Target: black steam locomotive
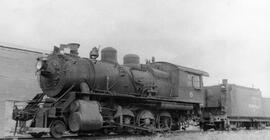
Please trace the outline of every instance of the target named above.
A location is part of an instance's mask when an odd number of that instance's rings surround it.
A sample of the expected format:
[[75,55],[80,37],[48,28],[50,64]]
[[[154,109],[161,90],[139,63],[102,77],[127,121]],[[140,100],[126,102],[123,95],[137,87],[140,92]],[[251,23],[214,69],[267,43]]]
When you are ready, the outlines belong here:
[[[22,109],[14,108],[13,115],[13,119],[17,121],[16,128],[19,122],[30,122],[30,127],[21,126],[28,133],[35,137],[40,137],[45,134],[50,133],[52,137],[60,138],[68,132],[80,135],[89,133],[94,134],[125,133],[134,133],[163,132],[177,130],[185,130],[192,126],[207,129],[213,128],[224,129],[228,128],[230,117],[226,113],[226,104],[222,102],[211,106],[211,101],[219,101],[220,98],[225,99],[228,88],[226,84],[220,97],[214,98],[215,95],[210,94],[210,89],[206,90],[203,84],[203,76],[210,76],[206,72],[177,65],[166,62],[157,62],[153,59],[145,64],[140,64],[139,56],[132,54],[124,55],[123,66],[117,62],[117,51],[111,47],[104,48],[101,52],[101,59],[97,60],[99,55],[99,51],[96,47],[91,50],[89,58],[82,58],[78,56],[78,52],[79,44],[73,43],[54,48],[53,52],[47,56],[38,58],[37,69],[41,88],[43,93],[37,95]],[[260,121],[256,125],[263,123],[267,124],[268,120],[264,117],[264,121]],[[220,118],[216,121],[212,118]]]

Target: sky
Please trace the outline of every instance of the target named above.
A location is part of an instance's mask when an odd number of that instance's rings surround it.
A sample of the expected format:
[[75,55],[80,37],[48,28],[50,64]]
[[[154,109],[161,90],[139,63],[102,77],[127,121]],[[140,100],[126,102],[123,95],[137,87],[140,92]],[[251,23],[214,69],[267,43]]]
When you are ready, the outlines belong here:
[[221,79],[227,79],[232,83],[244,86],[258,88],[261,90],[264,97],[270,97],[270,86],[269,82],[270,74],[270,0],[172,0],[60,0],[0,0],[0,44],[7,44],[12,46],[33,48],[43,50],[52,50],[53,46],[73,42],[81,43],[80,51],[80,55],[87,57],[92,47],[100,45],[102,48],[110,46],[118,49],[118,62],[123,63],[122,59],[125,54],[132,53],[138,54],[141,58],[141,63],[153,56],[159,61],[165,61],[180,65],[207,71],[211,76],[204,79],[204,85],[212,85],[221,83]]

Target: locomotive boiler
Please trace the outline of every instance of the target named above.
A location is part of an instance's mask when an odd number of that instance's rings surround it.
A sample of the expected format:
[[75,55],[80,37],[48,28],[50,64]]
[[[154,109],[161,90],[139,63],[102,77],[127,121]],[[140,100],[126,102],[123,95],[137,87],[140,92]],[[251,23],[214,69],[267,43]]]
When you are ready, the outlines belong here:
[[117,52],[113,47],[108,47],[101,50],[101,59],[98,61],[99,53],[99,49],[93,48],[89,55],[89,58],[83,58],[78,55],[79,44],[73,43],[55,47],[52,53],[45,57],[41,57],[37,59],[37,71],[41,88],[43,92],[34,97],[23,110],[15,108],[13,114],[13,119],[17,121],[31,121],[30,126],[26,128],[28,133],[35,137],[40,137],[49,132],[54,138],[59,138],[67,133],[82,134],[94,134],[98,133],[107,134],[111,132],[118,133],[132,133],[161,132],[173,130],[184,130],[190,126],[198,126],[202,114],[201,110],[205,104],[205,100],[203,84],[203,76],[209,76],[206,72],[173,64],[166,62],[161,62],[149,61],[145,64],[141,64],[139,56],[134,54],[129,54],[124,57],[123,64],[119,64],[117,60]]

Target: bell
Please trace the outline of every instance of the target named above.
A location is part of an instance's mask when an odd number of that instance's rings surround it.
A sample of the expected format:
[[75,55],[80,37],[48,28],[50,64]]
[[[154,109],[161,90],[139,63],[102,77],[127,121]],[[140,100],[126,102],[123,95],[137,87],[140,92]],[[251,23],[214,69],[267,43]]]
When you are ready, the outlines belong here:
[[99,54],[99,49],[95,47],[91,50],[90,55],[90,59],[94,59],[98,58]]

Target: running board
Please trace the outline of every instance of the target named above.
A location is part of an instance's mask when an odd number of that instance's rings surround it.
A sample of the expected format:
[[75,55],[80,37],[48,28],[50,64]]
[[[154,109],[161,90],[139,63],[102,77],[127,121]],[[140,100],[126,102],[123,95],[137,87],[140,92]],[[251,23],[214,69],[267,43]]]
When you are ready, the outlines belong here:
[[169,129],[164,129],[150,128],[143,127],[132,125],[123,124],[115,123],[111,123],[113,124],[121,127],[125,127],[132,128],[132,129],[146,131],[151,133],[162,132],[168,131],[171,129],[167,128]]

